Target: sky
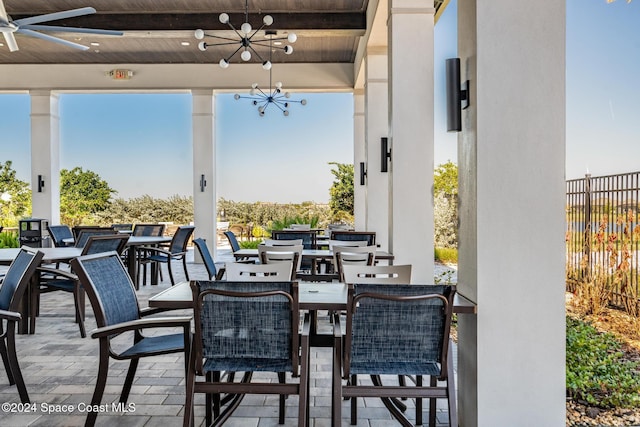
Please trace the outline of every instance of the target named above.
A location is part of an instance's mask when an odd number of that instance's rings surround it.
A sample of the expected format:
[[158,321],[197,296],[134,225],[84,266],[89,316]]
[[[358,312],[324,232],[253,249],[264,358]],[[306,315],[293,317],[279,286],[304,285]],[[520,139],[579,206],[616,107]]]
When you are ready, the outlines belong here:
[[[330,162],[353,163],[353,97],[350,93],[314,94],[291,93],[293,99],[308,99],[307,106],[293,104],[289,118],[271,110],[262,118],[248,100],[233,100],[233,94],[218,95],[216,101],[217,189],[219,197],[237,201],[301,202],[306,201],[327,202],[333,177]],[[628,3],[622,0],[609,4],[604,0],[567,0],[566,90],[567,94],[566,179],[579,178],[588,172],[595,176],[640,171],[640,124],[636,97],[640,88],[635,81],[640,67],[640,1]],[[130,198],[145,195],[161,198],[192,194],[191,99],[188,93],[158,94],[62,94],[60,98],[60,167],[70,169],[77,166],[96,172],[118,191],[117,197]],[[435,165],[457,160],[456,133],[446,133],[444,68],[445,58],[456,57],[456,0],[452,0],[435,27]],[[0,161],[11,160],[20,180],[30,181],[30,113],[29,96],[25,94],[0,94]],[[129,165],[133,158],[137,167],[133,173]]]

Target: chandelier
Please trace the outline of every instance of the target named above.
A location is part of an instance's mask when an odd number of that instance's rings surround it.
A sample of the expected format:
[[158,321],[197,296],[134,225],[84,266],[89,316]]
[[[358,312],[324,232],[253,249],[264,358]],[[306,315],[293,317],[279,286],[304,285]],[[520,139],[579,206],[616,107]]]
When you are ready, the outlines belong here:
[[[264,60],[254,48],[253,45],[264,47],[268,47],[267,40],[253,38],[265,27],[273,24],[273,18],[270,14],[263,17],[262,24],[258,29],[254,30],[249,22],[248,4],[248,0],[245,0],[245,20],[238,30],[230,21],[229,15],[226,13],[219,14],[219,21],[223,24],[227,24],[235,33],[237,38],[224,37],[205,33],[203,29],[197,29],[194,34],[196,39],[202,40],[206,37],[209,37],[221,40],[216,43],[208,43],[202,41],[197,45],[201,51],[205,51],[209,46],[240,45],[237,49],[231,53],[228,57],[220,59],[219,64],[221,68],[228,68],[231,59],[241,50],[240,58],[245,62],[250,61],[253,53],[261,60],[264,70],[270,70],[272,65],[270,60]],[[297,39],[296,33],[291,33],[286,37],[277,38],[273,40],[286,40],[290,43],[294,43]],[[277,48],[283,50],[286,55],[293,53],[293,48],[289,45],[282,47],[277,46]]]
[[[282,82],[276,82],[274,88],[272,85],[272,70],[269,66],[269,86],[268,90],[262,90],[256,82],[252,84],[249,96],[242,96],[238,94],[233,95],[235,100],[246,99],[251,100],[253,105],[258,107],[258,112],[260,116],[264,116],[267,109],[270,105],[273,105],[283,112],[284,116],[289,116],[289,103],[298,103],[303,106],[307,104],[306,99],[298,100],[291,100],[289,92],[283,92],[282,87]],[[271,63],[272,41],[279,39],[274,39],[275,31],[267,31],[266,34],[269,38],[269,64]]]

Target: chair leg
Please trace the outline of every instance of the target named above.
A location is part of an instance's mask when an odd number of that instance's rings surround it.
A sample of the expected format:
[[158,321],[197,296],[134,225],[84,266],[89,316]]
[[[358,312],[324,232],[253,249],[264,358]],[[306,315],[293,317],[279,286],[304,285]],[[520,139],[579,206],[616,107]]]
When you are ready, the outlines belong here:
[[[91,403],[91,408],[96,408],[100,405],[103,395],[107,380],[109,364],[109,347],[108,338],[100,338],[100,350],[98,374],[95,388]],[[85,423],[85,427],[90,427],[94,426],[99,412],[91,411],[87,415],[87,419]]]
[[447,360],[447,397],[448,401],[449,423],[451,427],[458,427],[457,406],[456,397],[457,397],[456,393],[454,376],[453,361],[452,341],[450,339]]
[[[2,358],[3,363],[10,385],[14,385],[15,381],[13,376],[9,362],[7,348],[5,343],[4,336],[0,341],[0,354]],[[0,322],[0,335],[2,335],[2,326]]]
[[[429,426],[431,427],[435,427],[436,423],[436,411],[437,399],[435,398],[430,398],[429,401]],[[437,379],[435,376],[431,376],[430,379],[430,386],[432,387],[436,387],[437,385]]]
[[[286,396],[284,394],[280,394],[279,397],[279,424],[284,424],[286,415],[285,412],[285,400]],[[284,372],[278,372],[278,380],[280,384],[284,384],[286,381],[286,377]]]
[[126,403],[131,389],[137,368],[139,360],[139,358],[131,359],[129,367],[125,381],[120,398],[120,403]]
[[175,282],[172,270],[171,264],[171,260],[170,256],[167,260],[167,265],[168,271],[169,277],[170,275],[171,286],[175,286]]
[[189,275],[187,268],[186,256],[184,255],[183,254],[182,261],[184,270],[186,281],[188,281],[190,280]]
[[76,321],[79,327],[81,337],[84,338],[86,337],[86,332],[84,323],[85,315],[85,292],[81,284],[78,283],[77,282],[73,293],[74,299]]
[[[416,425],[422,425],[423,421],[423,399],[419,397],[415,399],[415,404],[416,410],[415,408]],[[417,375],[416,378],[416,387],[421,387],[423,383],[422,384],[422,379],[423,379],[421,375]]]
[[[357,397],[352,397],[351,400],[351,425],[357,425]],[[351,385],[355,386],[356,384],[357,386],[357,375],[351,375]]]
[[9,366],[9,371],[7,371],[8,377],[12,376],[18,390],[20,397],[22,403],[30,403],[30,401],[26,387],[18,361],[15,343],[15,334],[16,326],[15,322],[8,322],[6,335],[7,355]]
[[195,351],[194,354],[190,354],[188,363],[189,367],[186,376],[186,386],[185,405],[183,419],[183,427],[192,427],[194,424],[194,404],[195,382],[196,381],[195,374]]

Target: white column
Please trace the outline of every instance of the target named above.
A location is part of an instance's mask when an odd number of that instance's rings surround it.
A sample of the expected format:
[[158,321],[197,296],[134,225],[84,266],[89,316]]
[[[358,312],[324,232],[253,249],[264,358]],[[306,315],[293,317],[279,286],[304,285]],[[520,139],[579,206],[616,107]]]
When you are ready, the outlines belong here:
[[388,56],[386,47],[368,47],[365,62],[366,126],[366,154],[368,166],[367,187],[367,214],[366,231],[376,231],[376,242],[382,250],[389,250],[389,233],[390,229],[389,218],[389,172],[381,172],[381,138],[389,136],[389,113]]
[[[195,238],[200,237],[205,239],[212,255],[216,257],[216,197],[215,138],[215,97],[212,90],[192,90],[193,159],[193,179]],[[206,182],[204,189],[200,186],[203,174]],[[200,256],[195,256],[197,262],[201,262]]]
[[365,185],[360,185],[360,164],[365,162],[365,169],[367,161],[365,151],[365,113],[364,90],[360,89],[356,89],[353,94],[354,104],[354,225],[355,229],[362,230],[366,229],[366,207],[367,187],[365,181]]
[[[36,90],[30,91],[31,103],[31,172],[32,194],[32,217],[46,219],[51,224],[60,224],[60,162],[59,99],[58,95],[48,90]],[[39,192],[38,185],[39,175],[44,183]]]
[[470,108],[463,111],[463,129],[458,138],[460,214],[458,290],[475,301],[479,307],[477,316],[458,315],[458,378],[460,425],[466,427],[565,426],[565,286],[564,241],[565,175],[565,1],[514,2],[510,0],[467,0],[458,3],[458,38],[462,79],[471,81]]
[[412,281],[416,283],[433,283],[434,254],[433,198],[432,194],[434,166],[434,17],[433,0],[389,0],[389,92],[390,146],[392,150],[391,175],[392,201],[392,230],[390,249],[394,255],[396,264],[412,264]]

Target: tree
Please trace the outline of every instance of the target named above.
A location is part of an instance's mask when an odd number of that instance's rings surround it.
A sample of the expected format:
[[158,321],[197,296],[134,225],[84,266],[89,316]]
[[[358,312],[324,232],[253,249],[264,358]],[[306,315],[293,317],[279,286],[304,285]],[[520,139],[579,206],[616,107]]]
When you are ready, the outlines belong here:
[[98,174],[89,170],[85,171],[78,166],[71,170],[63,169],[60,172],[60,210],[62,222],[73,226],[81,224],[89,217],[108,208],[110,204],[111,194],[117,192],[110,188],[107,182],[102,179]]
[[353,164],[345,164],[334,162],[329,162],[329,164],[334,166],[331,171],[335,178],[330,189],[330,200],[329,204],[333,221],[343,221],[352,222],[354,213],[354,168]]
[[456,196],[458,193],[458,168],[456,164],[450,161],[447,162],[436,167],[434,175],[434,196],[442,192],[448,197]]
[[0,165],[0,211],[2,216],[0,219],[0,225],[5,226],[17,226],[19,218],[30,216],[31,212],[31,191],[27,182],[22,181],[16,178],[16,171],[12,169],[12,161],[5,161],[5,163]]

